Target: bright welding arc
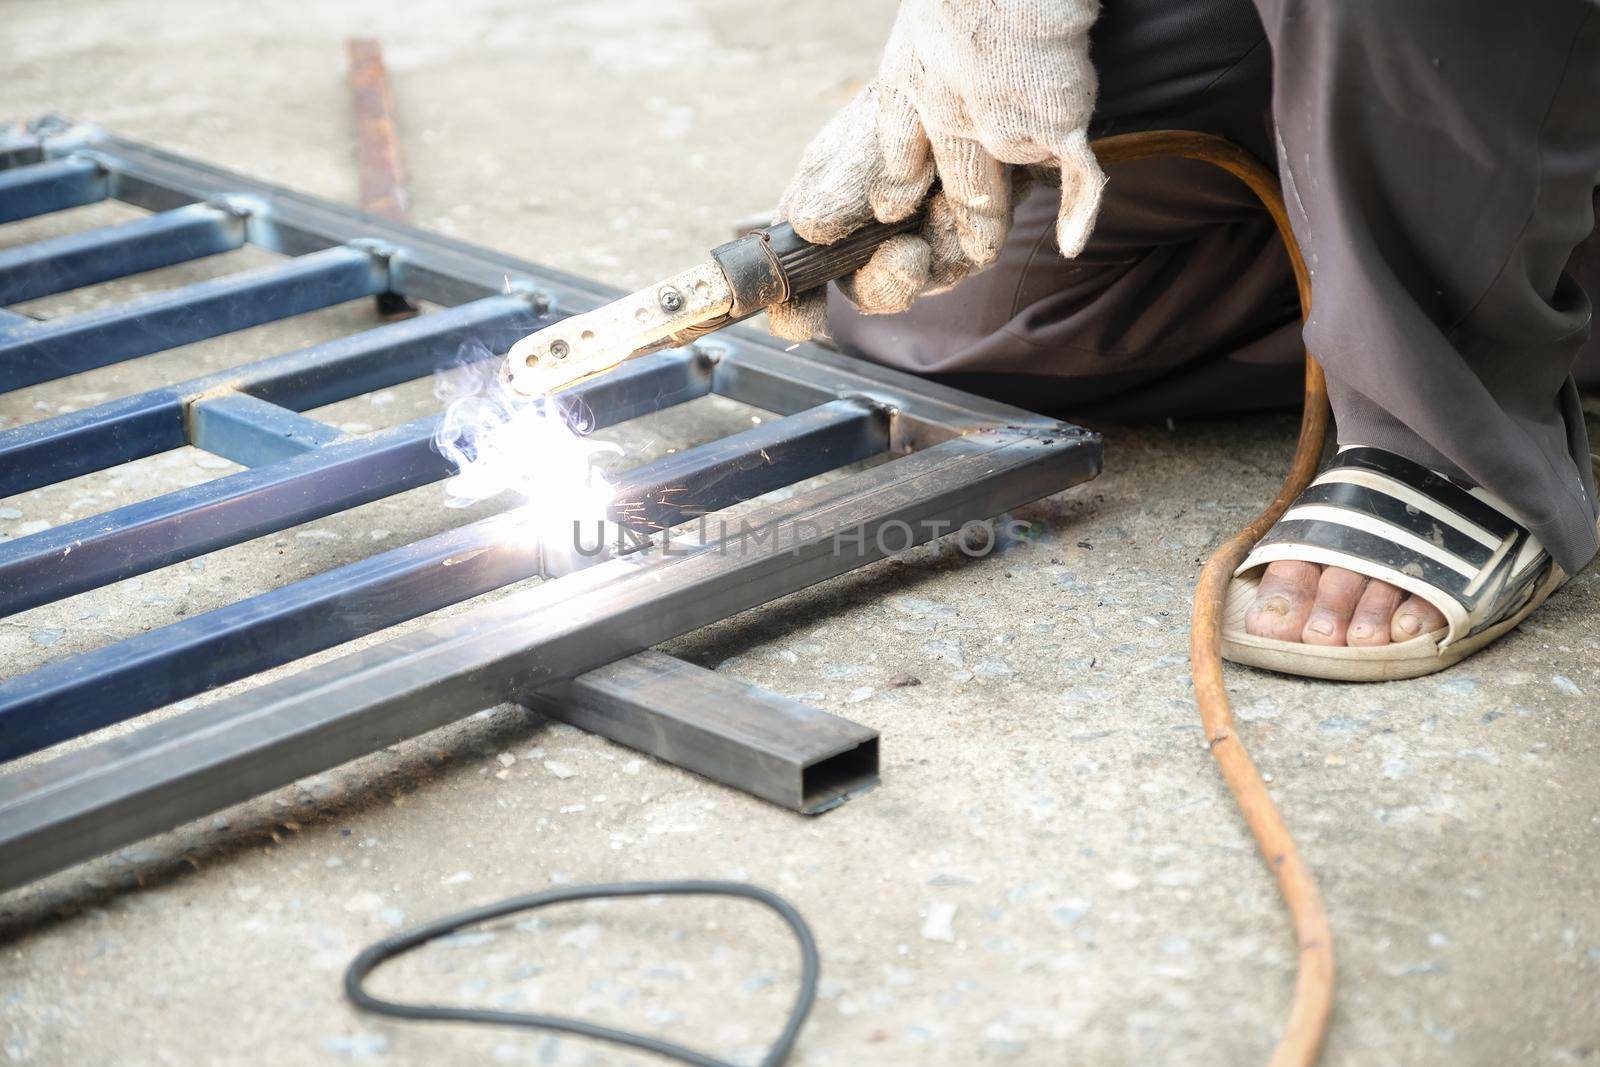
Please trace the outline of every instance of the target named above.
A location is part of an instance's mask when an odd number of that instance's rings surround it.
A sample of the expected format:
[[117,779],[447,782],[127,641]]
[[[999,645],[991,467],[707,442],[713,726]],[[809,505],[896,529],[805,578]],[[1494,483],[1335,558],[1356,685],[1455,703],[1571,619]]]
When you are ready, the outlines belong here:
[[499,359],[479,344],[456,366],[436,374],[434,392],[446,405],[433,441],[457,472],[444,483],[447,507],[467,507],[508,492],[520,498],[520,505],[507,515],[521,535],[550,542],[578,524],[605,519],[615,489],[600,467],[602,457],[622,454],[619,446],[595,441],[585,435],[593,428],[593,415],[581,401],[558,396],[523,397],[513,390],[498,373]]

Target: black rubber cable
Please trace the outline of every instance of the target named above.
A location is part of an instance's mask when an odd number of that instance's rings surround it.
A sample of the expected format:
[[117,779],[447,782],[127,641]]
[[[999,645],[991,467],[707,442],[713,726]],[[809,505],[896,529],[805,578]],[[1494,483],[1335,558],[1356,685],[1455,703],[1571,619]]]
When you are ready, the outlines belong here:
[[738,882],[681,880],[597,885],[548,890],[507,899],[480,908],[449,915],[384,939],[361,952],[345,971],[344,988],[347,998],[360,1010],[408,1020],[480,1023],[559,1031],[625,1045],[699,1067],[735,1067],[739,1066],[672,1042],[563,1016],[450,1006],[400,1003],[376,998],[363,989],[364,979],[382,963],[438,938],[473,925],[517,913],[566,902],[648,896],[719,896],[751,899],[778,914],[790,928],[801,950],[800,988],[785,1025],[759,1067],[778,1067],[787,1059],[815,999],[821,962],[811,929],[792,903],[761,887]]

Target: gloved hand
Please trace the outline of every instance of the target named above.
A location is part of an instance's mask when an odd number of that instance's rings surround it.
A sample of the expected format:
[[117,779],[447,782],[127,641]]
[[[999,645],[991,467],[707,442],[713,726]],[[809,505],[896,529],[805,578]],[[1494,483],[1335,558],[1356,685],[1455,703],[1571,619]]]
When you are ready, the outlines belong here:
[[[1056,238],[1064,256],[1082,251],[1097,212],[1104,178],[1085,135],[1098,83],[1088,55],[1088,32],[1098,12],[1098,0],[903,0],[876,77],[815,136],[780,204],[775,222],[789,221],[804,239],[830,244],[872,220],[897,221],[917,211],[937,176],[941,187],[928,203],[927,221],[919,233],[896,236],[883,244],[865,266],[838,285],[866,314],[901,312],[920,294],[948,288],[996,259],[1011,224],[1015,165],[1040,165],[1059,171],[1062,193]],[[825,293],[819,289],[769,310],[772,332],[799,341],[826,332]]]

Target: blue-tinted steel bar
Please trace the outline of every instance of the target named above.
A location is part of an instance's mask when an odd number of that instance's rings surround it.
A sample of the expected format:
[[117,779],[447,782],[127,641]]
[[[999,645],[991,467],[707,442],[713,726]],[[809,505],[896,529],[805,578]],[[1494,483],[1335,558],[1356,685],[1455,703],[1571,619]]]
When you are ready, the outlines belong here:
[[241,215],[211,205],[196,204],[128,222],[0,250],[0,305],[9,305],[238,248],[245,243],[245,220]]
[[630,472],[617,487],[609,520],[636,529],[653,531],[677,525],[819,474],[883,453],[888,447],[889,416],[881,408],[860,399],[836,400],[781,419],[768,421],[736,434],[670,455]]
[[[342,440],[293,458],[238,473],[0,544],[0,616],[8,615],[438,480],[450,472],[431,442],[438,418],[430,417],[361,437]],[[586,403],[595,427],[613,425],[708,393],[710,373],[706,361],[687,350],[670,350],[632,361],[619,371],[576,387],[570,394]]]
[[193,445],[247,467],[257,467],[302,454],[333,442],[343,436],[337,428],[247,394],[228,392],[199,399],[190,406],[190,438]]
[[190,400],[222,390],[238,389],[294,410],[305,410],[402,382],[459,362],[464,351],[503,351],[512,341],[535,328],[540,321],[522,296],[492,297],[143,393],[0,432],[0,499],[187,444],[184,411]]
[[102,403],[94,407],[0,431],[0,499],[182,446],[187,443],[184,421],[185,397],[181,392],[166,388]]
[[329,446],[282,462],[237,473],[0,544],[0,616],[7,615],[314,519],[439,479],[447,474],[445,462],[431,444],[435,419],[429,418]]
[[382,292],[389,286],[386,259],[360,247],[339,246],[260,269],[184,286],[139,300],[44,322],[0,335],[0,391],[11,390]]
[[[514,516],[495,516],[41,668],[0,683],[0,761],[12,759],[480,594],[550,570],[533,538],[519,532]],[[668,526],[881,453],[887,446],[887,417],[858,402],[840,401],[648,463],[617,479],[618,514],[645,529]]]
[[104,200],[108,194],[107,172],[101,164],[87,157],[73,156],[0,171],[0,224]]
[[26,315],[0,308],[0,337],[7,332],[32,325],[36,320]]
[[515,340],[551,320],[536,313],[525,295],[499,295],[436,311],[409,320],[388,324],[297,352],[235,368],[223,375],[232,387],[297,411],[319,407],[404,382],[446,368],[504,353]]

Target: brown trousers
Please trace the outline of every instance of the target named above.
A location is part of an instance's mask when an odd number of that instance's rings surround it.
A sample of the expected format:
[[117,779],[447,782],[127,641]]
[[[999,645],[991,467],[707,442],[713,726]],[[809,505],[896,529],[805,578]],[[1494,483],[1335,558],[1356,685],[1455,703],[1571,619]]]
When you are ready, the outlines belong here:
[[1107,0],[1092,42],[1102,87],[1092,135],[1178,127],[1222,134],[1276,164],[1313,278],[1314,312],[1302,330],[1292,275],[1269,219],[1237,180],[1204,163],[1157,159],[1114,168],[1094,238],[1081,257],[1064,261],[1052,243],[1056,193],[1038,188],[1018,208],[1015,227],[995,267],[896,316],[864,317],[834,293],[829,328],[845,350],[1047,413],[1120,421],[1237,413],[1298,403],[1304,344],[1326,368],[1341,442],[1377,445],[1480,486],[1505,499],[1569,572],[1596,554],[1596,505],[1576,381],[1600,387],[1600,340],[1590,339],[1590,294],[1600,294],[1600,3],[1595,0],[1256,0]]

